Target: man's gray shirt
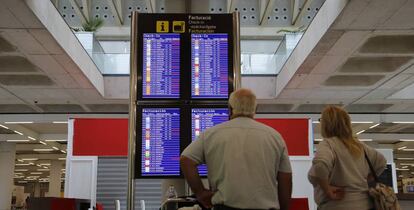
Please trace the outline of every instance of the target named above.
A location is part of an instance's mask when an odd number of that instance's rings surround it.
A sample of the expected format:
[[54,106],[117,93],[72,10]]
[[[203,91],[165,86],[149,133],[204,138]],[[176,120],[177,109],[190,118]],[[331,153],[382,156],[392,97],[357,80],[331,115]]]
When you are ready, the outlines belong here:
[[208,167],[208,177],[211,189],[216,192],[212,199],[212,204],[222,204],[236,208],[265,209],[275,208],[279,210],[277,173],[282,172],[291,173],[291,167],[286,146],[280,134],[273,129],[250,118],[243,117],[239,117],[211,128],[202,133],[198,139],[191,144],[183,151],[182,155],[193,160],[198,164],[206,163]]

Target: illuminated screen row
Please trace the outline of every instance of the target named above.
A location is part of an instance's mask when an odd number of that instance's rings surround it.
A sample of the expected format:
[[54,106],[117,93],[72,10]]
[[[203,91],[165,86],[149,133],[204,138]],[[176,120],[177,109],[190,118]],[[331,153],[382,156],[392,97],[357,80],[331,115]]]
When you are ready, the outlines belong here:
[[[181,145],[189,144],[181,142],[184,135],[180,131],[181,121],[180,117],[182,113],[180,108],[142,108],[141,137],[137,136],[141,139],[141,162],[140,173],[142,177],[161,176],[180,176],[180,172],[179,159],[181,151]],[[191,108],[191,141],[195,141],[200,134],[202,132],[211,127],[229,120],[228,108]],[[198,166],[200,175],[205,176],[207,175],[207,169],[205,165]]]
[[[186,67],[180,66],[181,60],[183,56],[180,55],[182,44],[180,38],[180,34],[166,33],[167,34],[143,33],[143,52],[142,99],[157,99],[161,98],[174,99],[180,99],[180,80],[182,72],[187,72]],[[229,92],[229,41],[228,34],[216,33],[218,34],[191,34],[191,98],[196,99],[227,99]]]

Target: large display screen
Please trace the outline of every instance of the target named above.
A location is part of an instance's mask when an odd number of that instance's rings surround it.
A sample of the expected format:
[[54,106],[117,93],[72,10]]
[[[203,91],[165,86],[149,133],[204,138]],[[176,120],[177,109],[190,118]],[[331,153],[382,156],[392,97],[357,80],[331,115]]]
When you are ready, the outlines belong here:
[[[229,120],[229,110],[226,108],[194,108],[191,110],[192,126],[191,124],[192,130],[192,141],[194,141],[198,138],[201,133],[202,132],[209,128]],[[198,167],[199,173],[202,177],[207,175],[207,169],[206,165],[201,165]]]
[[180,34],[167,34],[145,33],[143,35],[143,68],[142,98],[148,99],[165,98],[176,99],[180,97]]
[[227,99],[229,92],[229,75],[228,34],[216,33],[218,34],[191,34],[191,97],[195,99]]
[[180,108],[142,108],[142,137],[141,150],[141,176],[180,176],[180,171],[179,159],[180,155]]

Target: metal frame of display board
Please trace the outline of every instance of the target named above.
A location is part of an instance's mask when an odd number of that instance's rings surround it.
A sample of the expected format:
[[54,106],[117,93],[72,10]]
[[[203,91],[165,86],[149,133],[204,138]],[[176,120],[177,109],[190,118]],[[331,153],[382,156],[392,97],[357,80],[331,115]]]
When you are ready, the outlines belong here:
[[[137,40],[138,30],[138,12],[132,12],[131,33],[131,45],[130,68],[130,90],[129,113],[129,123],[128,146],[129,144],[128,153],[128,180],[127,203],[127,210],[134,210],[134,192],[135,165],[136,147],[136,134],[137,106],[139,105],[137,101],[137,85],[138,77],[137,72],[138,68],[137,63],[138,45]],[[232,15],[233,51],[232,59],[233,85],[233,90],[238,90],[241,86],[241,69],[240,34],[240,14],[237,12],[233,12]],[[216,15],[214,14],[205,14],[208,15]]]

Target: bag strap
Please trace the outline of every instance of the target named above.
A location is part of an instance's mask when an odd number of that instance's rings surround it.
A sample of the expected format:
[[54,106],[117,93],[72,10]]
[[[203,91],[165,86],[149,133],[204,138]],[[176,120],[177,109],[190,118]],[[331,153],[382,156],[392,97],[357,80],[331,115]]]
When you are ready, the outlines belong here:
[[364,155],[366,160],[367,160],[371,173],[374,177],[375,182],[378,183],[379,181],[379,179],[370,160],[369,159],[365,150],[364,148]]

